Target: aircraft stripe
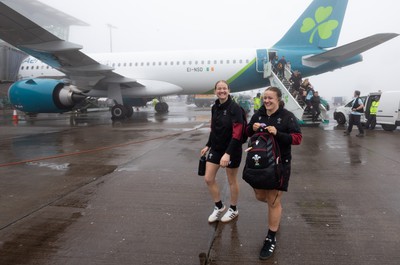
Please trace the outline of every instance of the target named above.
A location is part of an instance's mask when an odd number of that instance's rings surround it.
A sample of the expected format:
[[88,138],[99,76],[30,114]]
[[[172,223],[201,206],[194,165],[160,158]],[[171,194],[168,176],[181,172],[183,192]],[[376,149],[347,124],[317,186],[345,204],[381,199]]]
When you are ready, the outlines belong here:
[[243,68],[230,78],[227,81],[229,84],[236,80],[239,77],[255,63],[256,58],[255,57],[252,61]]

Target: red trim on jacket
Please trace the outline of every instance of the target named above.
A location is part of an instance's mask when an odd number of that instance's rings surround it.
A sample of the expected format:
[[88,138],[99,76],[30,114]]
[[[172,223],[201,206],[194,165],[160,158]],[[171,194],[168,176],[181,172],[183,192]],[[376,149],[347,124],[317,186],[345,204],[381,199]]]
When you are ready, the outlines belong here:
[[292,138],[292,143],[290,144],[295,145],[300,145],[302,140],[302,134],[300,133],[292,133],[290,134]]
[[243,124],[239,123],[233,123],[232,132],[232,138],[236,139],[237,140],[241,141],[242,137],[242,130]]

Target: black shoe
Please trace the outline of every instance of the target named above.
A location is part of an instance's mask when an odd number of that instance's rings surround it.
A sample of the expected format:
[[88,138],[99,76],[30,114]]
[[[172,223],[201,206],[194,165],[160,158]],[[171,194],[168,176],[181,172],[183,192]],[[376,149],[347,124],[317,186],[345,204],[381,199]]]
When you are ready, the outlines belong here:
[[364,134],[360,134],[362,133],[358,134],[357,133],[356,137],[364,137]]
[[344,134],[344,136],[349,136],[351,134],[347,131],[345,131]]
[[264,242],[264,244],[261,250],[259,255],[259,259],[263,260],[267,260],[268,259],[273,255],[275,247],[276,247],[276,239],[272,239],[268,237],[267,237]]

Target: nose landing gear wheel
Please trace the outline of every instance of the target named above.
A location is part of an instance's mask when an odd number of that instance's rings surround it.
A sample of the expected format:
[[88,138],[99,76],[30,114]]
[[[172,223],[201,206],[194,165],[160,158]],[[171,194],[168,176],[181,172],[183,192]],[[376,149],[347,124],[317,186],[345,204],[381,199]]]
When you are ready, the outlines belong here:
[[168,108],[169,108],[168,104],[164,102],[160,102],[155,105],[155,109],[157,113],[164,113],[168,112]]

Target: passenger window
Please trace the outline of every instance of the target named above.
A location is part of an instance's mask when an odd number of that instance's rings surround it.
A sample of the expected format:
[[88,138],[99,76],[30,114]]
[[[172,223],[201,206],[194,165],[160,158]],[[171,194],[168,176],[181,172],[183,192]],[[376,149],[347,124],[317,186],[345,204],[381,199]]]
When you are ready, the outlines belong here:
[[354,100],[350,101],[347,105],[346,103],[345,107],[352,107],[353,101]]

